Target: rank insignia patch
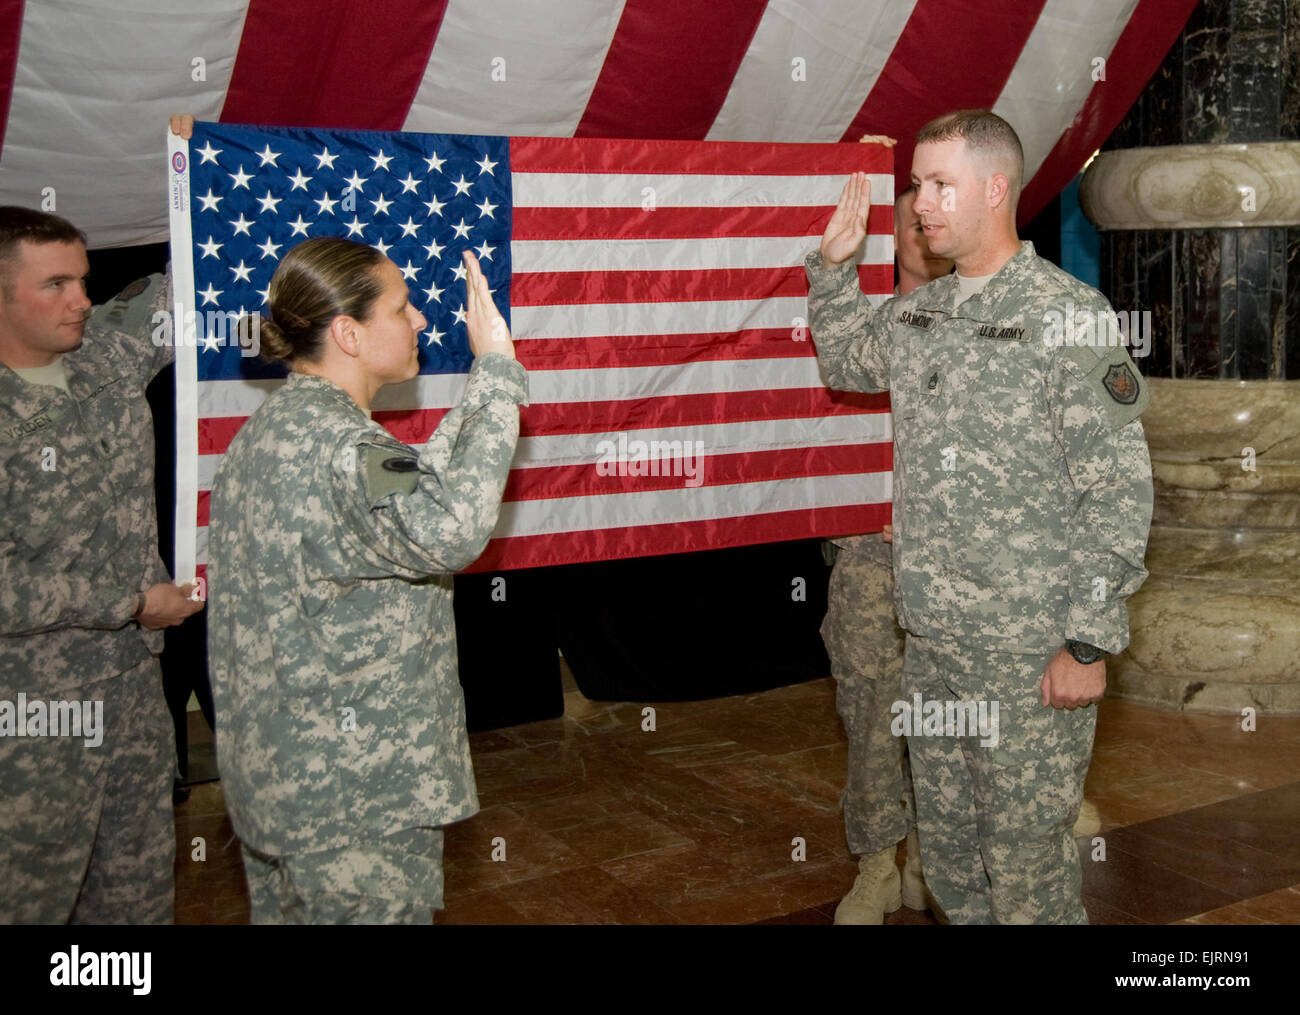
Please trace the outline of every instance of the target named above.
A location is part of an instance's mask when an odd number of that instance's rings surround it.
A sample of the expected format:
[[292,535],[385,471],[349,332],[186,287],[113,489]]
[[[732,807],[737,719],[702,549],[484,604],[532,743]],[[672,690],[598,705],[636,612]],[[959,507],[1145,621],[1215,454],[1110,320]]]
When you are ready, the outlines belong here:
[[1119,363],[1110,366],[1102,380],[1103,385],[1109,394],[1118,402],[1125,405],[1132,405],[1137,401],[1139,394],[1139,382],[1127,363]]

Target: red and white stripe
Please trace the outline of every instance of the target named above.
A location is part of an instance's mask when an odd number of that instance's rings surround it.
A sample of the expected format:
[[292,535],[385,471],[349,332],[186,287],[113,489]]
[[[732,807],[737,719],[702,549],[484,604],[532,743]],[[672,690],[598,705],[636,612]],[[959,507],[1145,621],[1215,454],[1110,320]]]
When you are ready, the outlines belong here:
[[[1064,0],[904,0],[876,5],[850,0],[393,0],[378,4],[357,0],[212,0],[179,13],[173,0],[137,0],[129,4],[10,0],[0,12],[0,202],[37,206],[54,195],[56,210],[84,227],[96,247],[163,241],[167,234],[163,160],[167,114],[183,110],[228,122],[561,137],[628,137],[795,142],[854,140],[864,132],[899,137],[895,172],[907,179],[913,133],[927,120],[952,108],[985,106],[1006,115],[1023,137],[1027,161],[1021,220],[1029,220],[1064,187],[1124,115],[1181,31],[1196,0],[1100,0],[1083,6]],[[1093,74],[1097,57],[1106,59],[1104,81]]]
[[[517,138],[511,141],[513,212],[511,315],[518,356],[530,371],[530,405],[522,412],[521,437],[495,536],[474,571],[674,552],[878,529],[889,517],[891,440],[887,395],[851,396],[826,391],[807,332],[803,255],[817,245],[849,170],[868,170],[874,201],[858,270],[864,289],[882,301],[892,286],[892,180],[889,153],[880,147],[618,141]],[[198,564],[205,562],[208,494],[221,457],[240,426],[280,381],[213,380],[199,383]],[[464,389],[464,375],[425,375],[381,391],[373,417],[409,444],[423,441]],[[660,457],[644,476],[637,466],[610,476],[599,469],[604,442],[678,442],[702,455]]]

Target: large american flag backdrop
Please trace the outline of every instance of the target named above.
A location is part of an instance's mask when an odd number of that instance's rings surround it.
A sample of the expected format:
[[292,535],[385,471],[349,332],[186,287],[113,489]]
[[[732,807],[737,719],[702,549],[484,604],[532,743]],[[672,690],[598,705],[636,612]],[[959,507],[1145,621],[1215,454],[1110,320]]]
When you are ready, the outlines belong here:
[[309,236],[347,236],[375,245],[399,266],[428,325],[420,338],[420,377],[381,391],[373,416],[403,441],[420,445],[459,396],[471,361],[464,324],[463,249],[476,251],[530,374],[531,405],[522,410],[521,439],[495,534],[475,571],[667,553],[877,529],[888,518],[890,453],[887,397],[835,395],[822,386],[807,331],[803,254],[817,244],[847,173],[860,168],[872,174],[873,204],[858,273],[864,290],[883,299],[892,286],[892,157],[881,146],[562,139],[285,129],[199,124],[191,142],[171,141],[173,263],[180,319],[195,310],[194,341],[179,344],[177,574],[204,569],[208,494],[221,456],[242,423],[284,376],[228,340],[229,315],[263,311],[271,274],[285,252]]
[[865,132],[898,137],[894,173],[906,180],[915,129],[939,114],[958,107],[990,107],[1016,126],[1025,148],[1027,183],[1019,205],[1022,223],[1031,218],[1067,184],[1123,117],[1186,24],[1196,0],[887,0],[497,0],[212,0],[199,6],[167,0],[109,0],[91,5],[60,0],[15,0],[0,6],[0,202],[33,206],[50,201],[87,232],[92,248],[165,241],[169,227],[160,165],[167,115],[188,110],[203,120],[326,128],[584,139],[639,138],[732,142],[852,142]]
[[9,0],[0,11],[0,201],[27,204],[41,201],[47,187],[57,193],[58,211],[86,230],[94,247],[166,240],[167,224],[159,166],[168,114],[189,111],[203,120],[321,127],[528,136],[803,142],[855,141],[865,132],[899,138],[895,169],[906,180],[914,131],[934,116],[958,107],[991,107],[1018,128],[1026,153],[1027,186],[1020,205],[1022,222],[1031,218],[1068,183],[1123,117],[1180,33],[1196,4],[1194,0],[625,0],[211,0],[201,4],[174,0]]

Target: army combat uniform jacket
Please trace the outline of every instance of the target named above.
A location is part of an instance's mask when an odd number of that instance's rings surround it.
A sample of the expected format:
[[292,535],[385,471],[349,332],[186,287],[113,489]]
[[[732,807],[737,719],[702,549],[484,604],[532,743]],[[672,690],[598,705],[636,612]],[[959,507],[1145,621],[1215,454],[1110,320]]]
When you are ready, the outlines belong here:
[[133,294],[139,306],[130,323],[120,319],[88,322],[81,347],[63,355],[69,390],[29,382],[0,364],[0,689],[25,691],[29,699],[59,697],[59,692],[85,687],[126,672],[162,650],[162,632],[145,631],[132,621],[139,591],[170,579],[158,555],[154,486],[154,442],[151,411],[143,393],[153,376],[174,358],[171,344],[153,344],[139,324],[152,308],[167,308],[169,288],[158,274]]
[[1143,564],[1153,500],[1149,455],[1138,417],[1148,402],[1147,388],[1122,345],[1063,344],[1077,322],[1094,321],[1111,310],[1102,295],[1036,255],[1026,241],[976,296],[954,307],[958,277],[950,274],[874,310],[860,290],[852,261],[826,267],[815,250],[806,259],[811,329],[826,384],[842,390],[891,392],[894,439],[894,558],[896,606],[901,626],[918,635],[995,651],[1044,653],[1072,638],[1118,653],[1128,642],[1127,600],[1147,576]]
[[[825,555],[828,562],[833,563],[839,553],[849,553],[859,558],[866,559],[879,564],[892,567],[892,549],[890,543],[885,542],[879,532],[835,537],[829,540],[835,549]],[[891,299],[898,296],[897,285]]]
[[343,847],[415,827],[441,825],[470,816],[478,809],[457,670],[451,575],[479,557],[495,524],[518,433],[518,404],[526,400],[526,372],[511,358],[489,353],[474,361],[464,394],[419,453],[373,422],[345,391],[326,379],[295,373],[248,419],[225,455],[212,492],[209,553],[209,652],[217,719],[217,751],[225,796],[236,831],[246,846],[274,857]]

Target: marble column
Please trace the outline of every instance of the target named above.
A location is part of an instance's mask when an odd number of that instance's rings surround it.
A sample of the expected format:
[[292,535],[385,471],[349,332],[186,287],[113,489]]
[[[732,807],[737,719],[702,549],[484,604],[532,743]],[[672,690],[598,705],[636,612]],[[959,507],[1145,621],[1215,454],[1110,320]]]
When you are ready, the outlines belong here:
[[1085,212],[1102,231],[1101,288],[1118,311],[1151,312],[1149,355],[1136,358],[1152,389],[1151,406],[1142,418],[1151,451],[1157,503],[1145,562],[1151,576],[1130,602],[1131,644],[1108,668],[1111,693],[1194,710],[1300,712],[1300,139],[1300,0],[1203,0],[1154,79],[1084,175],[1079,194]]
[[[1152,353],[1138,364],[1147,376],[1217,379],[1300,379],[1300,222],[1260,215],[1259,195],[1240,189],[1251,185],[1250,173],[1208,181],[1201,198],[1235,199],[1239,223],[1228,230],[1203,222],[1102,225],[1100,287],[1117,309],[1152,313]],[[1300,140],[1300,0],[1203,0],[1152,80],[1105,144],[1095,166],[1111,151],[1179,145],[1249,145]]]

